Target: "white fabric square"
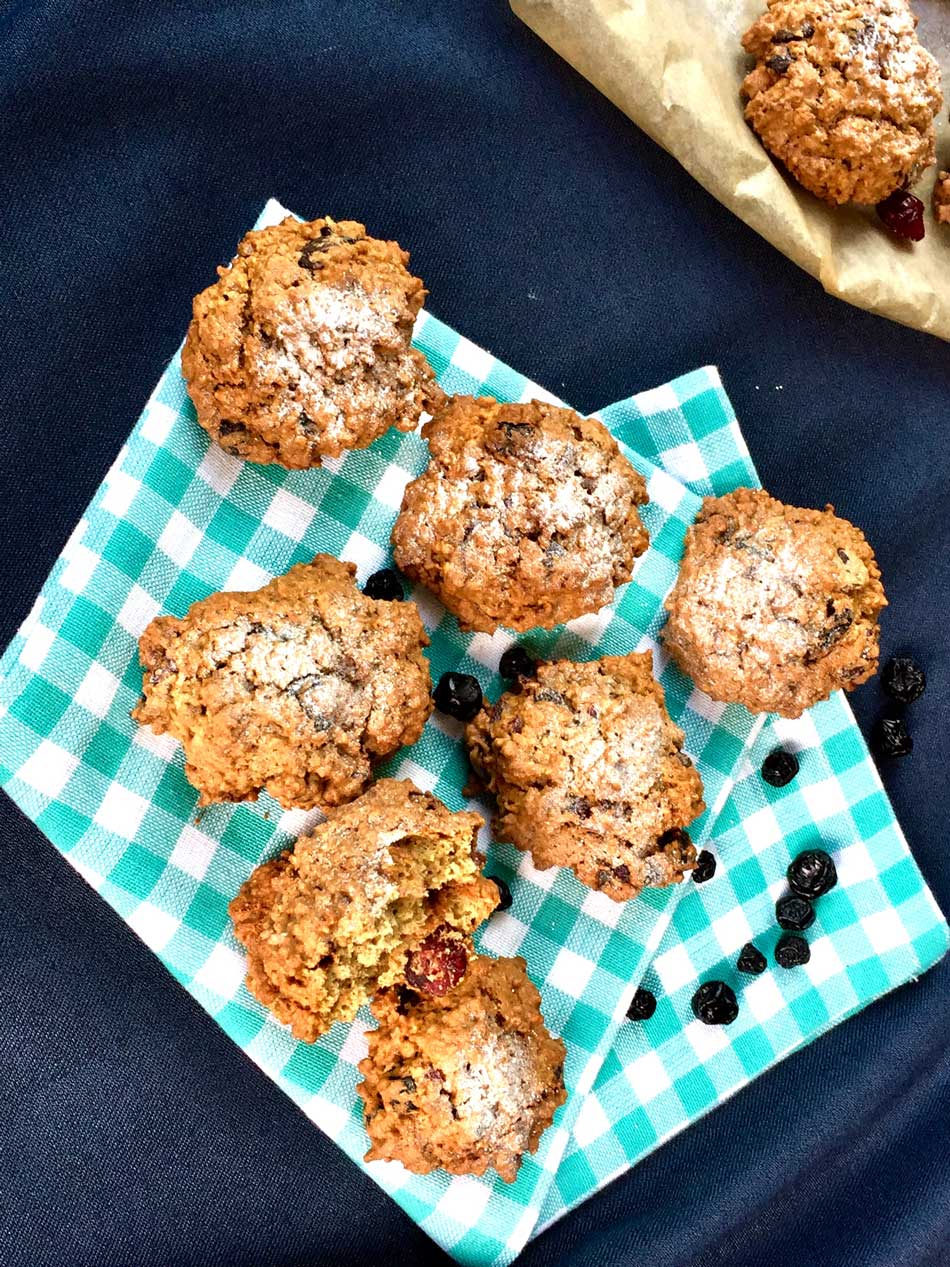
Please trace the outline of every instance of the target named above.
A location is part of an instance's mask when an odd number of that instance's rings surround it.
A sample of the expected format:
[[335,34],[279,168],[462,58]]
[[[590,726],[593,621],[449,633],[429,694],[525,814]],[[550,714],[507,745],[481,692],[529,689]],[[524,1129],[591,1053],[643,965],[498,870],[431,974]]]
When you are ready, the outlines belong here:
[[784,834],[770,805],[764,807],[746,816],[743,821],[742,825],[749,840],[754,854],[760,854],[769,849],[782,839]]
[[785,1000],[772,974],[768,972],[746,986],[743,991],[743,997],[753,1016],[758,1022],[764,1022],[770,1019],[785,1007]]
[[643,415],[651,415],[669,411],[679,411],[680,403],[675,391],[668,383],[636,394],[633,399]]
[[198,468],[197,474],[216,492],[222,497],[226,497],[240,474],[243,464],[241,460],[234,456],[225,452],[218,444],[212,442]]
[[490,374],[494,364],[494,358],[488,353],[476,345],[463,338],[459,342],[452,355],[451,361],[453,365],[474,377],[480,385]]
[[573,1134],[577,1143],[581,1148],[585,1148],[612,1129],[611,1123],[595,1096],[588,1096],[584,1101],[574,1123]]
[[608,605],[593,613],[588,613],[570,620],[566,627],[574,634],[593,646],[599,642],[614,617],[614,610],[612,606]]
[[648,490],[649,500],[653,502],[671,514],[675,514],[683,499],[683,486],[678,482],[657,468],[650,475],[648,481]]
[[803,786],[801,791],[811,814],[817,822],[848,810],[848,803],[840,783],[834,776],[816,783]]
[[697,1019],[690,1022],[685,1028],[684,1032],[687,1039],[700,1061],[704,1062],[722,1051],[730,1045],[724,1026],[712,1025],[706,1025]]
[[217,847],[216,842],[191,824],[187,824],[183,829],[175,845],[170,858],[170,862],[189,875],[199,881],[203,880]]
[[560,1126],[556,1126],[550,1130],[548,1137],[545,1140],[545,1148],[543,1160],[543,1167],[545,1171],[552,1174],[556,1172],[560,1165],[570,1137],[569,1132]]
[[271,574],[249,560],[245,558],[240,558],[232,569],[223,588],[227,591],[254,591],[259,589],[272,579]]
[[61,586],[72,593],[79,594],[85,589],[93,575],[99,562],[99,555],[94,552],[84,545],[77,544],[69,561],[58,579]]
[[672,1082],[662,1061],[657,1053],[651,1050],[624,1067],[623,1071],[640,1104],[648,1104],[673,1086]]
[[519,876],[545,891],[550,891],[556,881],[559,869],[555,866],[542,870],[535,867],[530,855],[526,851],[519,860],[518,869]]
[[137,640],[151,621],[160,611],[160,603],[137,584],[133,584],[117,616],[117,622]]
[[340,1050],[339,1058],[355,1067],[368,1053],[368,1036],[360,1020],[356,1020],[348,1029]]
[[306,1113],[315,1124],[334,1141],[338,1140],[343,1133],[350,1119],[350,1113],[341,1106],[335,1104],[321,1096],[315,1095],[306,1106]]
[[181,567],[187,566],[203,537],[202,530],[176,509],[170,516],[157,542],[158,547],[173,561]]
[[133,840],[149,805],[145,798],[114,782],[109,788],[93,819],[101,827],[127,840]]
[[805,968],[811,982],[815,985],[819,985],[843,972],[844,967],[831,938],[827,936],[822,936],[810,943],[811,958]]
[[157,735],[147,727],[138,725],[133,734],[133,743],[156,756],[163,761],[170,762],[175,752],[180,747],[176,739],[168,733]]
[[492,1191],[489,1185],[478,1181],[470,1176],[456,1176],[451,1179],[447,1188],[437,1205],[438,1212],[467,1228],[476,1226],[486,1206]]
[[667,471],[687,484],[699,480],[707,478],[709,473],[698,445],[694,443],[687,443],[663,450],[663,465]]
[[21,650],[19,658],[22,665],[32,670],[38,670],[44,661],[55,639],[54,633],[41,624],[35,624]]
[[106,489],[101,502],[101,507],[109,511],[118,518],[122,518],[126,515],[141,487],[141,482],[122,470],[115,470],[107,478]]
[[661,981],[666,993],[671,993],[696,979],[696,970],[685,946],[680,943],[655,958],[653,966]]
[[244,957],[222,943],[218,943],[213,948],[209,956],[195,977],[196,983],[223,998],[232,999],[240,988],[245,976],[246,964]]
[[712,926],[714,934],[724,954],[731,956],[753,937],[753,931],[742,907],[738,906],[713,921]]
[[594,965],[588,960],[566,947],[561,947],[547,976],[547,982],[574,998],[580,998],[594,970]]
[[58,796],[72,775],[79,763],[77,758],[50,740],[44,739],[33,753],[16,773],[19,779],[44,795],[54,798]]
[[509,912],[496,910],[481,930],[479,934],[481,945],[498,956],[510,956],[519,954],[528,930],[527,926]]
[[718,724],[727,706],[721,702],[713,700],[696,687],[691,692],[687,702],[690,709],[707,720],[713,727]]
[[177,418],[176,411],[161,401],[153,401],[148,405],[142,425],[141,434],[156,446],[161,447],[167,438]]
[[104,718],[109,710],[119,685],[119,679],[102,665],[96,662],[91,664],[77,690],[75,698],[77,702],[98,718]]
[[910,939],[897,911],[892,908],[887,908],[861,919],[861,924],[873,948],[878,954],[886,952],[907,944]]
[[373,499],[395,510],[401,507],[403,495],[411,474],[395,464],[390,464],[383,473],[380,479],[372,491]]
[[316,513],[315,508],[287,490],[281,488],[276,491],[263,518],[264,523],[299,543],[305,535]]
[[844,888],[876,877],[877,871],[873,860],[866,846],[861,840],[836,852],[834,859],[839,881]]
[[127,918],[127,922],[140,939],[154,952],[159,952],[165,948],[181,925],[176,918],[147,901],[143,901]]
[[624,904],[616,902],[603,892],[596,890],[589,890],[585,895],[581,907],[584,913],[595,919],[600,923],[612,928],[616,927],[624,911]]

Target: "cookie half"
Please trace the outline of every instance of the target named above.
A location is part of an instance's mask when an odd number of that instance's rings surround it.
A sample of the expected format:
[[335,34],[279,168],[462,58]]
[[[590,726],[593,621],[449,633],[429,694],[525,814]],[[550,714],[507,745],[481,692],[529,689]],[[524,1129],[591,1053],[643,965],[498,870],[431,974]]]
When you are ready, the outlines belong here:
[[363,797],[336,811],[289,850],[256,868],[229,907],[236,935],[248,951],[247,988],[303,1041],[313,1042],[337,1021],[352,1021],[359,1007],[385,986],[410,982],[423,994],[445,993],[463,980],[473,953],[469,935],[499,904],[498,887],[482,874],[475,843],[482,819],[475,813],[449,811],[438,799],[405,781],[379,780]]

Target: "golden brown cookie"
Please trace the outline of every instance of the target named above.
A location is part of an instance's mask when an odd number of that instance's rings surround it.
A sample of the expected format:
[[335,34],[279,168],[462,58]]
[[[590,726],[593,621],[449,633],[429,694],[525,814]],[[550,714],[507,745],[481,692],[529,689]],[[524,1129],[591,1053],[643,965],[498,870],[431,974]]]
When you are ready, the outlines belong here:
[[683,828],[703,811],[702,781],[682,747],[684,735],[666,712],[663,690],[653,675],[650,653],[633,653],[580,663],[565,660],[538,665],[536,679],[522,678],[518,690],[504,693],[494,706],[487,703],[466,729],[466,739],[475,775],[498,802],[493,827],[497,837],[531,853],[536,867],[569,866],[583,883],[621,901],[634,897],[646,886],[664,886],[681,879],[695,861],[695,849]]
[[423,428],[431,453],[427,471],[407,486],[392,536],[396,563],[407,575],[429,587],[458,618],[461,629],[492,632],[501,624],[515,630],[554,626],[612,602],[615,587],[629,581],[635,560],[649,544],[636,507],[648,500],[644,480],[625,458],[611,434],[597,420],[581,418],[571,410],[536,401],[510,405],[485,398],[455,397]]
[[380,780],[357,800],[337,810],[277,858],[256,868],[229,907],[236,935],[248,950],[247,988],[303,1041],[313,1042],[337,1021],[348,1021],[382,987],[409,981],[421,993],[443,993],[462,980],[473,952],[469,935],[498,906],[498,887],[481,873],[475,842],[482,820],[476,813],[451,813],[440,801],[406,781]]
[[185,748],[187,777],[201,793],[201,802],[253,800],[263,789],[286,807],[312,808],[337,805],[358,796],[370,782],[373,764],[419,738],[431,710],[429,665],[422,650],[429,642],[414,604],[375,600],[360,593],[353,580],[356,566],[319,554],[310,565],[298,565],[255,592],[218,593],[193,605],[184,619],[166,615],[153,620],[140,639],[144,694],[132,717],[157,733],[171,733]]
[[743,703],[751,712],[774,712],[793,718],[840,687],[849,691],[872,676],[878,664],[879,614],[886,603],[878,566],[864,535],[849,522],[834,516],[832,506],[820,511],[786,506],[762,490],[740,489],[723,497],[707,498],[687,536],[679,577],[665,604],[670,616],[661,636],[680,667],[714,700]]
[[920,45],[916,33],[917,19],[906,0],[771,0],[766,11],[743,36],[743,48],[757,60],[742,86],[746,117],[766,147],[804,187],[831,205],[852,202],[874,205],[913,181],[935,158],[934,119],[942,104],[940,69],[934,58]]
[[950,223],[950,172],[940,170],[935,184],[933,194],[933,207],[936,220],[940,223]]
[[379,996],[371,1007],[380,1027],[369,1034],[369,1054],[358,1066],[365,1079],[357,1088],[364,1103],[366,1128],[372,1143],[365,1160],[397,1160],[414,1173],[424,1174],[438,1168],[453,1174],[481,1175],[492,1166],[507,1183],[515,1179],[523,1154],[535,1152],[541,1136],[566,1098],[563,1080],[564,1045],[545,1030],[538,991],[529,980],[523,958],[490,959],[480,956],[473,961],[462,984],[443,997],[425,997],[394,989]]
[[182,370],[201,425],[229,452],[251,461],[300,468],[320,466],[322,459],[369,445],[391,426],[407,432],[415,428],[423,411],[443,399],[427,361],[410,346],[413,324],[426,294],[422,282],[407,271],[408,254],[396,243],[369,238],[362,223],[325,218],[303,223],[289,217],[280,224],[246,234],[231,265],[218,269],[220,279],[195,298],[192,320],[182,355]]

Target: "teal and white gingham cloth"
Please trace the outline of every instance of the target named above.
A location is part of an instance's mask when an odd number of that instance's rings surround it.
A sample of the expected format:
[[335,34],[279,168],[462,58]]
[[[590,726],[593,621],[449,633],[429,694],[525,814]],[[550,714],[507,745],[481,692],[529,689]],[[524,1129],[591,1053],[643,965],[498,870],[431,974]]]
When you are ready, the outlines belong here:
[[[175,358],[50,575],[28,619],[0,662],[0,783],[237,1043],[436,1240],[464,1264],[508,1263],[532,1234],[792,1048],[935,961],[946,947],[946,928],[907,849],[847,707],[838,698],[780,729],[709,701],[667,662],[656,645],[664,596],[674,580],[685,532],[704,493],[756,481],[737,425],[715,370],[702,370],[602,412],[648,482],[650,547],[612,608],[524,640],[536,653],[581,658],[648,648],[706,787],[707,811],[692,834],[720,856],[720,873],[708,885],[649,891],[624,907],[582,887],[568,871],[537,872],[526,855],[486,839],[489,871],[510,881],[515,902],[480,931],[480,948],[493,954],[524,954],[550,1028],[566,1040],[569,1099],[513,1185],[486,1177],[411,1176],[396,1163],[362,1163],[367,1143],[355,1088],[368,1014],[313,1045],[298,1043],[245,991],[243,955],[230,930],[226,906],[254,865],[287,845],[314,816],[282,809],[264,796],[257,805],[213,806],[196,816],[197,795],[184,778],[181,748],[130,722],[141,684],[136,639],[159,611],[182,615],[191,603],[218,589],[250,589],[323,550],[358,564],[360,581],[389,561],[389,534],[405,485],[427,462],[422,440],[390,432],[371,447],[305,473],[245,464],[221,451],[196,424]],[[835,851],[842,883],[819,904],[811,965],[794,973],[772,972],[744,987],[740,1019],[728,1030],[697,1028],[687,1005],[698,976],[733,976],[734,953],[753,933],[769,950],[772,907],[790,854],[820,840]],[[415,333],[446,391],[489,394],[503,400],[552,397],[427,315]],[[468,768],[456,724],[436,714],[418,743],[391,760],[381,772],[409,778],[459,808]],[[491,698],[502,689],[496,668],[509,636],[465,635],[430,594],[414,591],[429,633],[433,678],[452,667],[476,673]],[[765,788],[755,771],[762,754],[776,743],[776,732],[806,745],[800,778],[781,793]],[[651,1023],[623,1024],[627,1004],[651,962],[662,1001]],[[259,223],[282,218],[272,202]]]

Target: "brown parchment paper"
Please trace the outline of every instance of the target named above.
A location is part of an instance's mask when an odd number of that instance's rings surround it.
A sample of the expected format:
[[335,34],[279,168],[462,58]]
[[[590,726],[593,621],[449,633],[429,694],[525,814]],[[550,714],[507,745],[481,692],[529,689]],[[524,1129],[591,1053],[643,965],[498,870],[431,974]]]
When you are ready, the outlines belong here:
[[918,244],[903,243],[887,233],[871,208],[829,208],[797,185],[773,162],[744,120],[739,87],[752,62],[741,49],[741,35],[765,6],[765,0],[510,0],[515,13],[687,169],[714,196],[819,281],[827,291],[857,305],[950,341],[950,226],[935,222],[930,202],[937,169],[950,167],[950,73],[950,0],[916,0],[920,38],[942,65],[945,105],[938,119],[937,166],[925,173],[913,189],[926,203],[926,238]]

